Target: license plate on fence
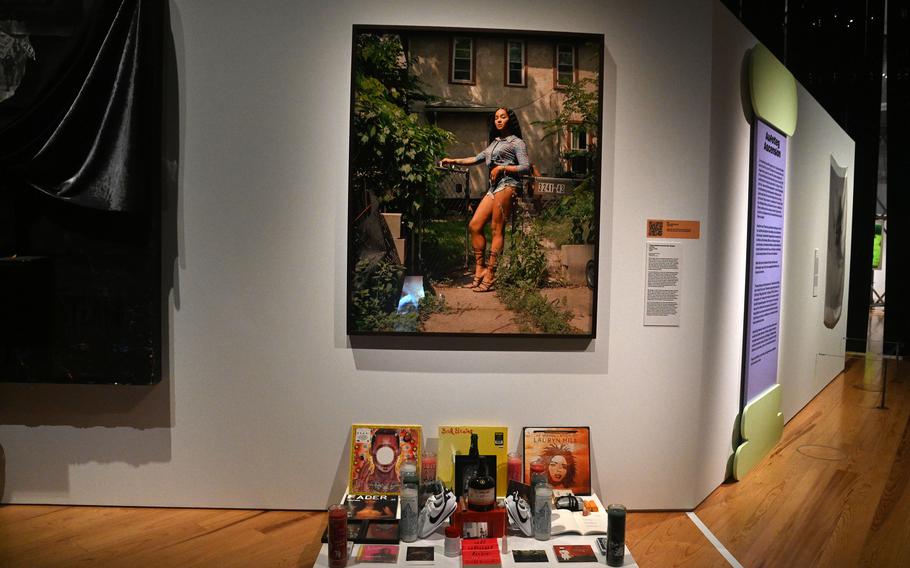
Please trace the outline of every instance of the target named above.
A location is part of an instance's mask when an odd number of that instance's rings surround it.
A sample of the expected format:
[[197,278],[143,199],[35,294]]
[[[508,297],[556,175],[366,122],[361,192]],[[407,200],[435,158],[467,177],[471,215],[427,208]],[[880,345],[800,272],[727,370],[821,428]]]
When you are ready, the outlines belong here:
[[540,196],[543,199],[557,199],[570,193],[576,185],[576,181],[571,179],[561,178],[533,177],[534,187],[534,195]]

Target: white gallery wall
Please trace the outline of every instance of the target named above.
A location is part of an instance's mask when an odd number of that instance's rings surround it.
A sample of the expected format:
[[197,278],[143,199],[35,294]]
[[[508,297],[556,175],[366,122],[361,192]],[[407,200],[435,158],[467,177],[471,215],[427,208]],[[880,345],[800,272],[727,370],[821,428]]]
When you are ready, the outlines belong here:
[[[844,368],[849,269],[845,270],[841,315],[833,329],[824,326],[824,315],[828,241],[828,210],[832,161],[846,170],[846,196],[847,210],[845,218],[846,238],[845,266],[850,267],[851,214],[853,193],[855,144],[803,87],[798,84],[799,117],[797,129],[790,142],[788,158],[788,181],[785,220],[785,240],[783,262],[783,290],[781,313],[781,342],[778,379],[782,387],[781,409],[785,420],[789,420]],[[814,249],[819,251],[818,285],[817,296],[813,297]]]
[[[745,238],[746,195],[748,168],[748,129],[739,100],[738,65],[755,40],[713,2],[599,1],[540,4],[503,0],[492,10],[489,2],[344,2],[172,0],[169,5],[174,48],[167,82],[174,96],[167,113],[166,167],[171,177],[165,213],[167,355],[164,380],[154,387],[0,385],[0,484],[3,502],[290,508],[320,508],[341,496],[347,471],[347,436],[353,422],[417,423],[431,439],[440,424],[506,424],[510,429],[510,448],[516,448],[523,425],[590,424],[595,492],[635,509],[691,509],[723,479],[738,404]],[[365,340],[352,345],[345,331],[347,173],[351,30],[354,23],[501,28],[605,34],[604,147],[597,338],[586,345],[533,343],[532,350],[510,341],[395,342],[396,350]],[[683,242],[681,327],[642,327],[646,218],[701,220],[702,239]],[[834,124],[827,115],[809,112],[824,124],[808,140],[828,140]],[[718,40],[714,32],[737,38],[736,49]]]

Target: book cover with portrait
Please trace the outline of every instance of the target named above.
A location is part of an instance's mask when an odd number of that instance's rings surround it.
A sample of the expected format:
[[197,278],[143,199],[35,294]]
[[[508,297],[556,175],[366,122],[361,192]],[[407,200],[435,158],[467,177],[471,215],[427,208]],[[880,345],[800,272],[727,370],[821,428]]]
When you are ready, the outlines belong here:
[[394,495],[400,492],[400,466],[407,461],[414,461],[419,467],[421,427],[416,425],[380,425],[354,424],[351,430],[351,452],[349,486],[349,494]]
[[577,495],[591,495],[590,450],[590,431],[588,426],[581,427],[524,427],[523,432],[524,464],[525,480],[530,481],[532,463],[540,459],[545,465],[548,481],[555,490],[570,490]]

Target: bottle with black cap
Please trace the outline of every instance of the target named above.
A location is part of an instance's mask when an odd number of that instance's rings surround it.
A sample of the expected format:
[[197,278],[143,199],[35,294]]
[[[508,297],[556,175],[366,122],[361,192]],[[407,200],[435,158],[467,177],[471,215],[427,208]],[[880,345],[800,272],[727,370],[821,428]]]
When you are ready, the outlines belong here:
[[607,507],[608,519],[607,544],[606,561],[607,565],[613,567],[618,567],[623,565],[624,559],[625,545],[624,541],[625,531],[626,510],[624,506],[619,504],[611,504]]
[[[469,510],[476,511],[489,511],[493,509],[496,503],[495,492],[495,479],[489,474],[486,461],[480,458],[477,453],[478,472],[468,481],[467,498],[467,506]],[[472,434],[471,455],[475,455],[477,434]]]

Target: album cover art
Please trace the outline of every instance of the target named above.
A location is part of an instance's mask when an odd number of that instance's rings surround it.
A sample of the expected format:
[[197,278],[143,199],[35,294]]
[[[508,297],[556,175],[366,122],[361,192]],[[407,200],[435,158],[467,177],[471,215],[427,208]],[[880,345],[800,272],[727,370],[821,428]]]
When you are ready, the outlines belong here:
[[343,504],[347,511],[349,519],[368,520],[392,520],[397,518],[398,499],[398,495],[347,495]]
[[419,465],[421,427],[414,425],[376,425],[354,424],[351,431],[351,453],[349,487],[349,494],[369,494],[386,495],[397,494],[400,489],[400,466],[406,461],[413,461]]
[[530,466],[536,460],[542,460],[545,464],[548,481],[555,491],[562,490],[570,490],[577,495],[591,495],[590,452],[589,427],[524,427],[523,435],[525,479],[530,481]]

